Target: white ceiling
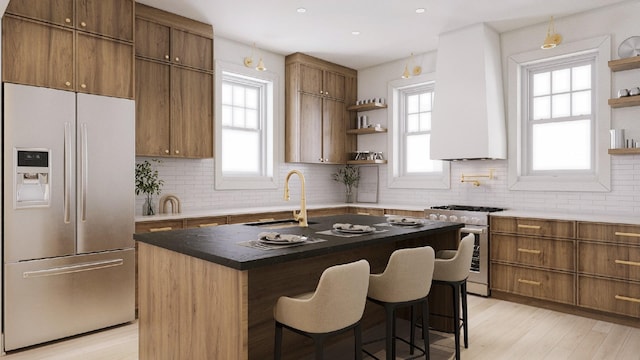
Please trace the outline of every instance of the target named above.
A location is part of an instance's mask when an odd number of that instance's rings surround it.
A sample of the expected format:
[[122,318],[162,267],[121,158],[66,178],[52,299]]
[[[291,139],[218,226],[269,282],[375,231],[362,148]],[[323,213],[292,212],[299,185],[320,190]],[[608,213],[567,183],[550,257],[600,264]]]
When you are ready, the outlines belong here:
[[[214,35],[248,44],[255,42],[258,48],[285,55],[298,51],[359,70],[390,61],[409,57],[410,53],[422,53],[437,49],[438,34],[480,22],[487,22],[500,33],[533,24],[546,22],[551,15],[557,18],[625,1],[621,0],[259,0],[137,0],[142,3],[214,25]],[[296,13],[299,7],[307,8],[306,13]],[[421,14],[414,12],[418,8],[425,8],[425,12]],[[360,31],[360,35],[352,35],[352,31]],[[557,26],[558,34],[564,30]]]

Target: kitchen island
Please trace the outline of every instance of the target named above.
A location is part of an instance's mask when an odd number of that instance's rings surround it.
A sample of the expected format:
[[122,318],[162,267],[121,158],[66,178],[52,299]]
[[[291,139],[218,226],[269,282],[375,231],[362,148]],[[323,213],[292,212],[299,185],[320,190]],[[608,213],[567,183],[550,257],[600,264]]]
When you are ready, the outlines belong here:
[[[403,227],[387,226],[385,217],[357,215],[342,215],[310,218],[308,228],[290,227],[278,228],[242,224],[196,229],[140,234],[134,236],[139,243],[139,297],[140,359],[272,359],[274,331],[273,307],[278,297],[284,295],[294,295],[314,290],[322,271],[330,266],[365,259],[369,261],[372,273],[383,271],[390,255],[395,249],[427,245],[435,249],[456,248],[459,240],[458,231],[464,224],[428,221],[421,227]],[[275,250],[262,250],[238,244],[257,239],[259,233],[265,231],[303,235],[323,241]],[[284,359],[298,359],[312,350],[307,339],[284,332]],[[320,233],[331,229],[334,223],[348,223],[374,226],[379,230],[371,234],[348,237]],[[362,321],[365,329],[383,321],[384,317],[380,307],[368,304]],[[437,306],[450,303],[442,295],[439,300],[434,287],[431,311],[447,314],[446,306]],[[431,321],[437,328],[438,316],[432,316]],[[446,321],[440,318],[441,326],[446,327]]]

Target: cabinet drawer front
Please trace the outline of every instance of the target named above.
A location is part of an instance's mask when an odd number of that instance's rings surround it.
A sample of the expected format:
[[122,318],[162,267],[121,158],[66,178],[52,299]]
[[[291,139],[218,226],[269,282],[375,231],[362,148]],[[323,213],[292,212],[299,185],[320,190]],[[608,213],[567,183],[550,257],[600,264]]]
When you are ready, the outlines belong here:
[[614,313],[636,317],[640,317],[640,285],[619,281],[599,279],[583,276],[579,276],[578,290],[579,294],[578,305],[584,307]]
[[530,237],[499,234],[491,234],[491,261],[502,261],[525,265],[537,266],[555,269],[573,271],[575,268],[574,241],[570,240],[565,240],[545,239]]
[[605,223],[579,222],[577,226],[577,230],[578,238],[588,240],[612,242],[629,244],[640,245],[640,225],[609,224]]
[[384,209],[374,208],[354,207],[350,207],[349,209],[349,213],[352,214],[362,215],[379,216],[383,216],[384,214]]
[[521,295],[536,298],[569,304],[574,304],[574,275],[527,268],[491,263],[491,289],[497,290]]
[[135,223],[135,232],[138,233],[175,230],[183,228],[183,220],[166,220],[160,221],[140,222]]
[[628,246],[600,244],[580,242],[578,246],[579,272],[587,274],[614,277],[622,279],[640,281],[640,248]]
[[277,220],[289,219],[293,218],[293,211],[284,211],[280,212],[276,212],[258,213],[248,214],[228,215],[228,223],[231,224],[243,223],[252,222],[259,222]]
[[557,220],[522,218],[498,217],[491,217],[490,227],[492,231],[525,235],[550,237],[575,238],[575,222],[571,221]]
[[197,228],[214,227],[219,225],[223,225],[227,223],[227,216],[214,216],[216,217],[195,218],[191,218],[185,219],[185,228]]

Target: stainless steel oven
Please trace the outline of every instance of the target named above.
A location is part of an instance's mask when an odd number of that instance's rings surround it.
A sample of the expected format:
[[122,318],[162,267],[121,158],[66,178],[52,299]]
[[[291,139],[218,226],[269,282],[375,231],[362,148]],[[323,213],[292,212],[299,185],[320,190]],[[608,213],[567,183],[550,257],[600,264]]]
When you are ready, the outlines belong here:
[[461,222],[465,224],[460,233],[461,238],[469,234],[473,234],[475,238],[474,254],[473,254],[469,277],[467,281],[467,289],[469,293],[485,296],[490,296],[489,277],[489,226],[488,217],[489,213],[504,210],[500,208],[467,206],[465,205],[448,205],[444,206],[436,206],[429,209],[425,209],[425,216],[432,220],[456,222]]

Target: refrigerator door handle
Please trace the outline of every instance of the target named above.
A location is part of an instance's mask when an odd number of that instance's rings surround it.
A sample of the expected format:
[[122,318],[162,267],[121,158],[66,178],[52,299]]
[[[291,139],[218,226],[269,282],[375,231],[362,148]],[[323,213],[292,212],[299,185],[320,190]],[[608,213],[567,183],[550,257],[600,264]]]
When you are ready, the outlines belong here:
[[71,222],[71,213],[70,202],[71,190],[72,168],[72,159],[71,157],[73,153],[72,149],[71,138],[72,140],[71,131],[71,122],[64,122],[65,129],[64,134],[64,222],[68,224]]
[[108,260],[89,263],[66,266],[47,269],[43,270],[29,271],[23,272],[23,278],[32,278],[52,276],[63,275],[68,274],[95,270],[119,266],[123,265],[124,261],[123,259],[116,259],[112,260]]
[[80,151],[81,157],[80,163],[81,171],[80,191],[81,197],[80,203],[81,209],[81,221],[86,221],[86,208],[87,196],[88,174],[88,151],[87,126],[86,122],[80,125],[81,137],[80,141],[81,147]]

